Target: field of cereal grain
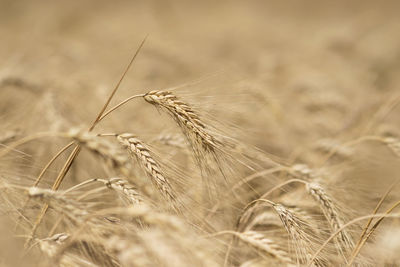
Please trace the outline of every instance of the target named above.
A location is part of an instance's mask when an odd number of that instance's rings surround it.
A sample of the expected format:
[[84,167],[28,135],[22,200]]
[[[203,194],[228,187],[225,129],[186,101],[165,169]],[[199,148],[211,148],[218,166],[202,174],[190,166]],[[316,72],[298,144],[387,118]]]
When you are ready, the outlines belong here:
[[153,0],[149,1],[100,1],[0,0],[0,266],[233,266],[250,267],[273,266],[400,266],[399,184],[400,154],[400,22],[398,1],[220,1]]

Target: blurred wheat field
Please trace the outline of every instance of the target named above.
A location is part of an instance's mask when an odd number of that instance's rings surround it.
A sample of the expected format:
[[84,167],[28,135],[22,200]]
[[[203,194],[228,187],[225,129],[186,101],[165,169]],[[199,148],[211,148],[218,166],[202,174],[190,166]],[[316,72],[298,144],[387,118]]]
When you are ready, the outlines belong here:
[[[400,237],[398,172],[400,164],[400,90],[400,22],[398,1],[165,1],[0,1],[0,227],[0,266],[238,266],[247,267],[270,266],[400,266]],[[137,55],[115,94],[109,97],[136,51]],[[137,50],[146,36],[143,46]],[[109,112],[120,103],[124,104]]]

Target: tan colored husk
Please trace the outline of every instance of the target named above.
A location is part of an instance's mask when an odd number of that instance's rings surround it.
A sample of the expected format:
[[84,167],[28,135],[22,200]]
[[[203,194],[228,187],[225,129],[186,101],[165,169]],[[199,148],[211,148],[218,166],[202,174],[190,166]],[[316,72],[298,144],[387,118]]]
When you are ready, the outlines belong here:
[[44,189],[36,187],[30,187],[28,190],[29,197],[36,199],[40,199],[51,206],[58,211],[75,220],[82,221],[84,217],[88,215],[88,212],[84,209],[82,209],[82,205],[78,202],[66,197],[61,191],[56,191],[48,189]]
[[286,251],[284,250],[272,240],[266,237],[262,234],[258,232],[254,231],[245,231],[237,235],[241,240],[262,251],[275,258],[279,261],[286,264],[286,266],[295,266],[292,260],[288,255]]
[[140,165],[149,177],[153,183],[166,199],[175,202],[176,200],[176,194],[173,189],[168,179],[164,174],[160,166],[152,156],[149,149],[147,148],[145,144],[134,135],[129,133],[126,133],[117,135],[118,140],[128,151],[132,157],[136,158]]
[[127,198],[131,204],[137,205],[143,203],[143,199],[141,195],[137,190],[135,186],[131,185],[127,180],[120,178],[111,178],[104,182],[106,186],[118,192],[119,192]]
[[65,266],[99,266],[97,265],[112,267],[120,266],[115,260],[112,254],[109,253],[101,244],[94,242],[90,242],[83,239],[81,240],[70,240],[72,235],[65,233],[59,233],[50,237],[38,240],[40,249],[50,257],[53,261],[48,265]]
[[162,134],[156,137],[154,140],[162,144],[169,146],[180,148],[186,148],[187,146],[187,145],[184,138],[179,134],[170,134],[166,133],[168,134]]
[[119,170],[122,174],[127,175],[129,174],[129,159],[126,154],[122,151],[116,146],[107,141],[105,138],[99,137],[97,135],[76,129],[69,130],[69,136],[77,141],[92,152],[101,156],[106,162],[110,170],[114,170],[115,169]]
[[[335,232],[343,226],[343,220],[339,214],[339,212],[336,206],[333,201],[325,191],[320,184],[313,182],[307,183],[306,188],[310,195],[315,199],[323,213],[331,228],[332,232]],[[336,240],[338,242],[337,247],[341,253],[345,252],[343,256],[346,256],[346,253],[354,247],[354,243],[351,237],[346,230],[341,231]]]
[[69,239],[69,234],[65,233],[59,233],[50,237],[38,240],[40,249],[44,252],[50,257],[52,257],[56,255],[58,247],[63,244],[65,240]]
[[206,152],[214,152],[221,144],[214,136],[207,131],[206,126],[195,111],[193,110],[191,106],[182,101],[170,91],[158,91],[154,90],[147,93],[144,98],[147,102],[164,109],[172,116],[181,128],[183,132],[186,136],[193,149],[196,151],[198,146],[202,147]]
[[[274,204],[273,207],[279,216],[284,227],[288,233],[293,243],[297,258],[297,264],[304,264],[308,262],[311,258],[313,254],[313,245],[310,239],[310,234],[306,232],[307,227],[305,226],[308,225],[299,218],[291,211],[281,204]],[[313,266],[324,266],[324,261],[320,258],[316,258],[313,262]]]

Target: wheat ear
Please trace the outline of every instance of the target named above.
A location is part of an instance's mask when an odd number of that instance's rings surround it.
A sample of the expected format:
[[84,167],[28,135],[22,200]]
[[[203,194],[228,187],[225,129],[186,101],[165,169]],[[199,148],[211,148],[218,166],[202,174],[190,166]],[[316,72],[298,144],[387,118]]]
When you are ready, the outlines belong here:
[[132,134],[127,133],[117,135],[118,141],[127,149],[129,153],[132,157],[136,158],[146,173],[157,188],[168,200],[172,201],[176,201],[176,196],[168,180],[162,171],[160,166],[150,153],[150,151],[142,141],[137,138]]
[[[343,222],[335,205],[330,197],[325,191],[318,183],[313,182],[311,183],[307,183],[306,188],[310,195],[315,199],[323,213],[329,224],[333,232],[337,231],[339,229],[343,226]],[[338,236],[337,241],[339,243],[337,247],[341,253],[343,248],[347,251],[352,248],[353,248],[354,244],[352,237],[348,234],[346,230],[342,230]]]
[[38,240],[39,246],[41,250],[49,256],[51,257],[55,256],[60,245],[61,245],[69,238],[69,234],[65,233],[59,233],[50,237]]
[[104,182],[105,185],[109,188],[121,193],[128,199],[131,204],[141,204],[143,201],[143,199],[136,189],[136,187],[130,184],[127,180],[120,178],[111,178],[107,180],[100,180],[99,178],[99,181]]
[[[305,231],[306,223],[299,218],[292,212],[284,206],[280,204],[273,204],[273,208],[279,216],[280,219],[284,227],[293,241],[295,250],[298,257],[298,263],[302,264],[306,263],[311,259],[312,255],[312,243],[309,237],[310,235]],[[324,266],[322,259],[316,257],[313,261],[314,266]]]
[[28,190],[28,195],[33,198],[42,200],[50,206],[51,206],[56,210],[64,214],[68,217],[74,220],[83,220],[81,219],[89,214],[82,206],[79,202],[72,200],[66,197],[62,192],[58,192],[54,190],[38,188],[39,187],[30,187]]
[[175,120],[181,128],[194,150],[198,144],[207,152],[213,152],[219,147],[220,143],[217,139],[208,132],[205,125],[197,114],[192,108],[191,106],[182,101],[175,95],[168,91],[152,91],[145,94],[144,99],[149,103],[162,108],[167,111]]

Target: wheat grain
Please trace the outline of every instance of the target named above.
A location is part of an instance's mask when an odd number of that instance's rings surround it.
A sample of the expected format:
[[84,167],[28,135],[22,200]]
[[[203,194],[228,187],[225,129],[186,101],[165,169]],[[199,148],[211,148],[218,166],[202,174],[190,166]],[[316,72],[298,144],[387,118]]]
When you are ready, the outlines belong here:
[[[307,183],[306,188],[310,195],[315,199],[327,220],[328,221],[332,231],[335,232],[343,226],[343,221],[339,214],[336,206],[331,199],[327,194],[320,184],[314,182],[310,183]],[[337,241],[340,243],[336,246],[343,255],[343,251],[347,252],[354,247],[354,243],[351,236],[347,232],[346,230],[342,230],[338,236]]]

